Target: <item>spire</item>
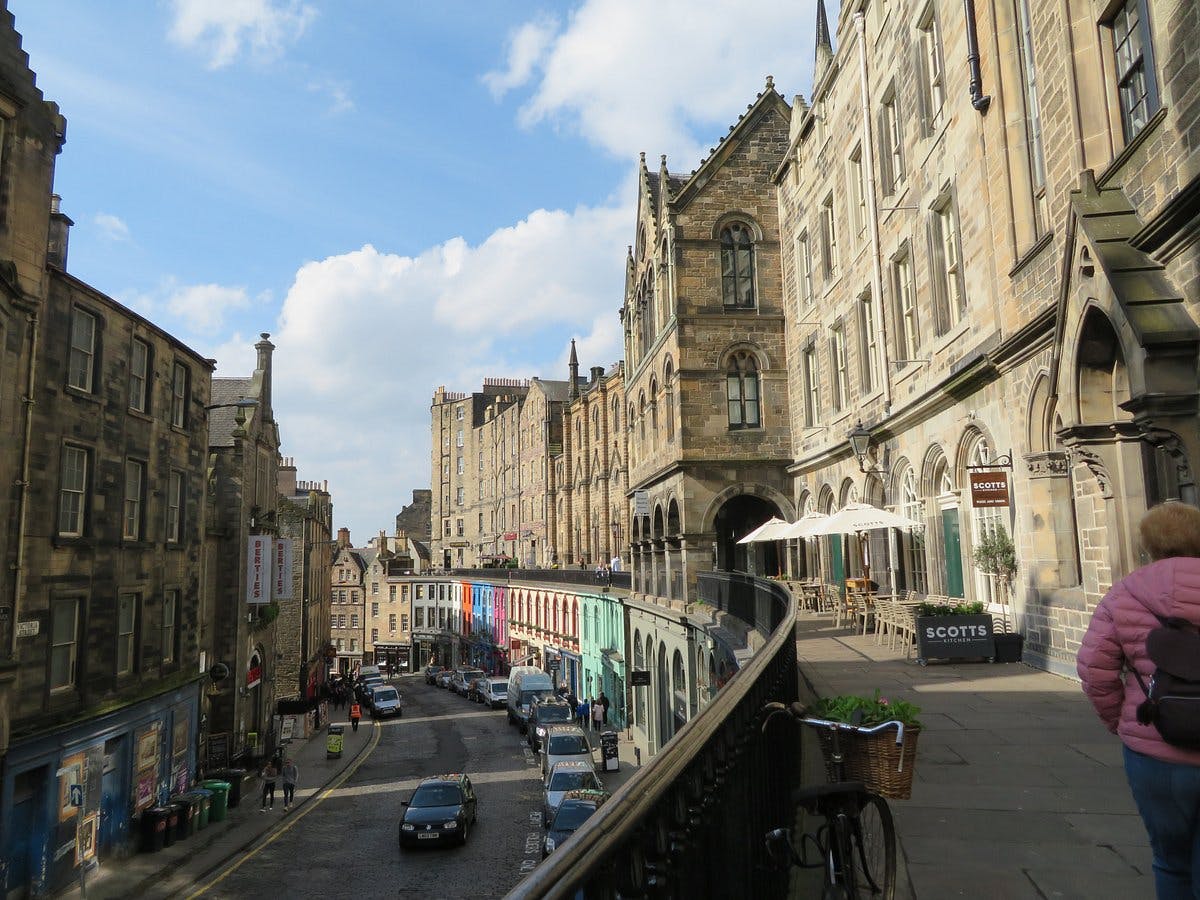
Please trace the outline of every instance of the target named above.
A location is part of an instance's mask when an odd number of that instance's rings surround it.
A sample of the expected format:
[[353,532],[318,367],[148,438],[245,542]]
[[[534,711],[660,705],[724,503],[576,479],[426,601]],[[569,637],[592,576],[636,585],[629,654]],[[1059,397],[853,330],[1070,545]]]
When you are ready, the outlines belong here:
[[569,367],[570,373],[568,393],[568,399],[573,399],[578,396],[578,380],[579,364],[576,349],[576,343],[573,338],[571,341],[571,350],[569,360]]
[[833,58],[833,53],[827,15],[824,0],[817,0],[816,45],[816,53],[814,71],[814,85],[818,82]]

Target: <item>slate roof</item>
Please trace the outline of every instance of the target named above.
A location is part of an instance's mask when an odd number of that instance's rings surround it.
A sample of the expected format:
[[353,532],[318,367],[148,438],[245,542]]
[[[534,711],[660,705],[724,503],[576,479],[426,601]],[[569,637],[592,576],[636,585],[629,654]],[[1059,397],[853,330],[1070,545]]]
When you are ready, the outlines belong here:
[[[237,426],[236,417],[240,410],[229,406],[222,408],[210,409],[208,413],[208,424],[209,432],[208,443],[210,447],[234,447],[233,432]],[[253,378],[212,378],[210,406],[233,403],[241,399],[255,396]],[[256,410],[246,409],[244,413],[248,419]]]

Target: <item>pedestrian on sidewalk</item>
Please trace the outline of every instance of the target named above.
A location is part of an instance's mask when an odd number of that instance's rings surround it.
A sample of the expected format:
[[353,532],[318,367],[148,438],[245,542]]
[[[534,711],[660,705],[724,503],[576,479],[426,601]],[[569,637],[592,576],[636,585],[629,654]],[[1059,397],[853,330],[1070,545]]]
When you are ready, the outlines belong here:
[[608,725],[608,719],[610,704],[610,700],[602,690],[596,702],[602,707],[603,714],[602,717],[602,721],[604,725]]
[[357,732],[361,715],[361,706],[356,702],[350,706],[350,718],[353,731]]
[[1122,740],[1126,776],[1150,839],[1158,898],[1200,897],[1200,845],[1195,826],[1200,820],[1200,751],[1166,742],[1153,724],[1140,724],[1137,709],[1147,698],[1135,676],[1123,676],[1130,669],[1148,686],[1157,668],[1146,652],[1147,634],[1161,625],[1160,618],[1179,618],[1200,626],[1200,509],[1175,500],[1153,507],[1140,521],[1139,532],[1147,563],[1114,585],[1096,608],[1078,653],[1077,668],[1084,690],[1103,723]]
[[298,768],[291,757],[287,758],[281,771],[283,783],[283,787],[284,811],[288,811],[294,802],[294,797],[299,775]]
[[576,715],[579,726],[585,729],[588,727],[590,712],[590,708],[587,698],[581,699],[576,709]]
[[261,774],[262,782],[262,798],[260,811],[264,812],[273,807],[276,781],[279,773],[273,760],[267,763]]
[[598,732],[602,730],[604,714],[604,707],[599,699],[596,699],[591,702],[591,723],[594,730]]

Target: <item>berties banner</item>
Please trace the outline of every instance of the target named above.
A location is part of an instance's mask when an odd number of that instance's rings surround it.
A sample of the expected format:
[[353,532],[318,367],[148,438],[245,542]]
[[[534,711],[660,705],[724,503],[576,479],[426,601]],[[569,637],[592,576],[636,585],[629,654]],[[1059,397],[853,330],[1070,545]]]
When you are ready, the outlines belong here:
[[278,538],[274,540],[272,567],[273,597],[277,600],[290,600],[293,596],[293,552],[294,542],[290,539]]
[[271,539],[269,535],[251,535],[248,540],[246,579],[246,600],[249,605],[266,604],[270,602],[270,571]]

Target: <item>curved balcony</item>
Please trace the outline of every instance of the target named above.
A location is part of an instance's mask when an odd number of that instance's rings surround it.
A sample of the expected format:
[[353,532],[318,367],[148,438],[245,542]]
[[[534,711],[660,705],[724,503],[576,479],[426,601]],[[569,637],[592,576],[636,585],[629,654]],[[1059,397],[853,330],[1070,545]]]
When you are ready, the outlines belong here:
[[760,713],[767,701],[795,701],[799,691],[794,625],[796,608],[789,591],[782,584],[737,573],[714,572],[698,574],[699,599],[739,619],[766,637],[765,644],[677,734],[586,823],[564,847],[556,851],[510,893],[510,898],[723,897],[773,897],[786,895],[789,875],[769,866],[762,837],[773,828],[789,823],[795,813],[789,800],[800,781],[800,729],[774,726],[763,736]]

